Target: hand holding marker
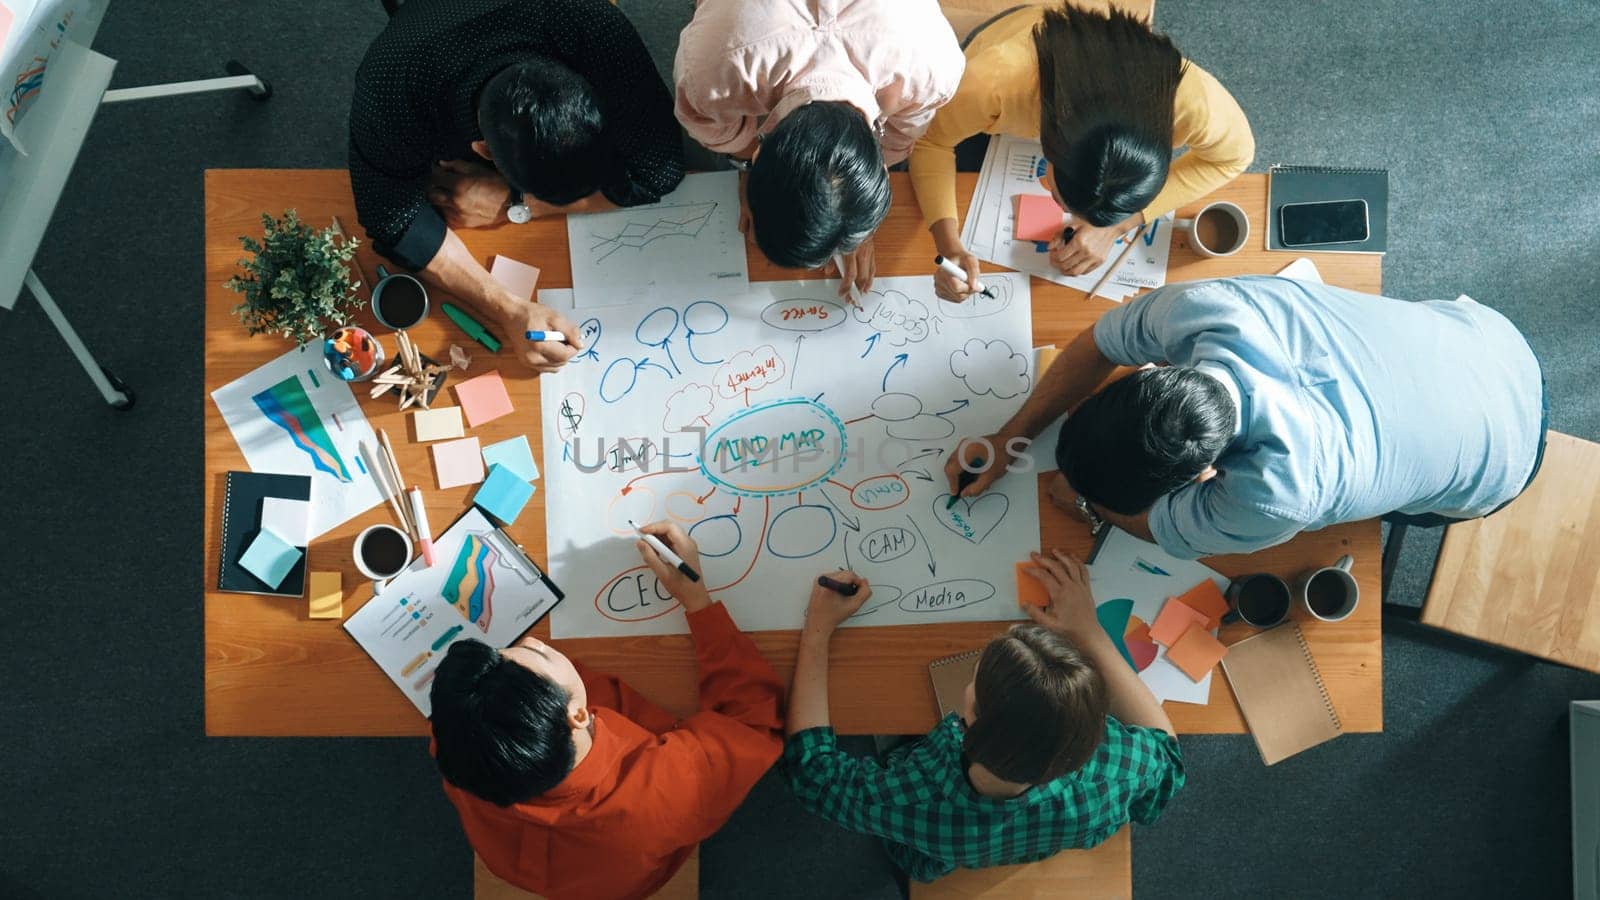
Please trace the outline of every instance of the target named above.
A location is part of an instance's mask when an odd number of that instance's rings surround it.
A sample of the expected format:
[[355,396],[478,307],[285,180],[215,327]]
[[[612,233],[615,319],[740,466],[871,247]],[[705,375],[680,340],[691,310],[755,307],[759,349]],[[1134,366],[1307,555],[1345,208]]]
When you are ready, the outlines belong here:
[[679,556],[670,549],[665,543],[655,536],[645,532],[629,518],[628,523],[645,542],[670,565],[674,566],[686,577],[694,582],[700,581],[700,575]]
[[963,467],[962,471],[958,478],[956,493],[950,496],[947,506],[947,510],[952,509],[962,494],[977,478],[980,472],[985,466],[985,459],[982,455],[972,458],[969,465]]
[[[935,262],[938,267],[949,274],[959,279],[964,283],[970,279],[968,273],[949,259],[941,255],[935,257]],[[992,289],[979,282],[976,286],[977,292],[992,299],[997,298]]]

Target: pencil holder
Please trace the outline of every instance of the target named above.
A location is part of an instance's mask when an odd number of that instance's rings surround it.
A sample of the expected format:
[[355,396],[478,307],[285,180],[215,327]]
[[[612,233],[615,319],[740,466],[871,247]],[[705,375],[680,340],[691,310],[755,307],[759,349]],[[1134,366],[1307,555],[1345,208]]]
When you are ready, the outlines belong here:
[[369,380],[376,374],[386,359],[385,351],[377,339],[362,327],[352,325],[340,328],[324,340],[323,360],[330,372],[336,377],[348,382],[357,382]]

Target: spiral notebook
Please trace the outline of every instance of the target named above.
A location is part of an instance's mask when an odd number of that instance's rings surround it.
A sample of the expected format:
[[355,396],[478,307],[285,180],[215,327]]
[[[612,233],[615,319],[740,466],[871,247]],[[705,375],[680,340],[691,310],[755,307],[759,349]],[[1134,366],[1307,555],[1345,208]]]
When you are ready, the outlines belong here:
[[[1276,250],[1384,254],[1387,248],[1388,171],[1380,168],[1275,165],[1269,168],[1267,250]],[[1281,242],[1279,211],[1284,204],[1365,199],[1368,209],[1369,238],[1359,243],[1311,244],[1288,247]]]
[[936,660],[928,665],[941,718],[953,712],[959,712],[964,704],[964,695],[967,685],[972,681],[981,650],[974,650]]
[[1266,765],[1271,765],[1342,734],[1341,723],[1299,625],[1291,622],[1252,636],[1231,645],[1220,663]]
[[218,589],[225,592],[246,593],[298,598],[305,592],[306,560],[303,555],[277,587],[268,585],[239,565],[239,561],[261,528],[262,502],[265,498],[306,501],[310,498],[311,478],[307,476],[233,471],[227,473],[222,513]]

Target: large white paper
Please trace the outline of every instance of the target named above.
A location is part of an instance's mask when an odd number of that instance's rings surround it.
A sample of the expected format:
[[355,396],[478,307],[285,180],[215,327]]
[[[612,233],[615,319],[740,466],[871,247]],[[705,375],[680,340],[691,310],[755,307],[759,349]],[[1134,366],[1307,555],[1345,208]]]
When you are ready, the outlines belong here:
[[330,374],[323,363],[320,341],[312,341],[298,347],[215,391],[211,395],[252,471],[285,474],[300,474],[312,477],[311,511],[307,534],[313,539],[384,501],[358,449],[361,442],[376,450],[377,440],[349,385]]
[[18,152],[27,153],[28,137],[19,129],[45,87],[51,64],[63,40],[79,35],[104,4],[104,0],[0,0],[0,21],[7,24],[0,34],[0,83],[4,83],[4,92],[0,99],[0,135],[10,141]]
[[451,644],[474,638],[498,649],[510,645],[562,598],[536,566],[474,506],[434,541],[436,564],[429,568],[420,557],[345,622],[344,627],[425,717],[431,713],[430,690],[434,672]]
[[[1022,194],[1049,197],[1049,192],[1039,181],[1044,172],[1045,161],[1038,141],[1004,135],[992,136],[963,231],[963,244],[980,258],[1083,291],[1089,291],[1127,246],[1120,238],[1114,243],[1105,263],[1092,272],[1078,276],[1064,276],[1051,265],[1042,243],[1014,240],[1015,197]],[[1120,300],[1142,289],[1164,285],[1171,240],[1172,217],[1170,213],[1150,225],[1135,241],[1138,246],[1122,263],[1114,276],[1100,290],[1100,295]]]
[[656,297],[670,297],[699,292],[713,285],[718,292],[733,293],[748,286],[748,268],[744,237],[737,229],[740,208],[737,171],[687,175],[675,191],[657,203],[601,213],[566,217],[576,306],[584,308],[623,304]]
[[[943,460],[963,436],[991,433],[1020,406],[1033,384],[1029,363],[1031,308],[1026,276],[998,274],[986,278],[999,296],[946,305],[935,298],[929,277],[880,278],[857,306],[837,296],[837,281],[757,283],[738,296],[716,300],[689,296],[656,305],[578,311],[587,349],[558,373],[541,377],[549,556],[552,575],[572,597],[552,614],[552,633],[558,637],[683,633],[687,625],[677,605],[641,562],[629,524],[669,518],[688,530],[701,547],[705,581],[745,630],[797,629],[815,576],[844,566],[870,579],[874,596],[848,625],[1018,619],[1013,563],[1038,545],[1037,487],[1031,477],[1007,477],[981,497],[949,508]],[[560,304],[559,292],[541,292],[541,301]]]
[[[1211,674],[1196,683],[1166,658],[1166,647],[1128,634],[1151,625],[1169,598],[1179,596],[1207,578],[1225,592],[1229,580],[1199,562],[1175,558],[1153,543],[1142,541],[1117,528],[1110,529],[1089,565],[1092,590],[1101,622],[1158,699],[1203,705],[1209,702]],[[1152,648],[1157,652],[1152,660],[1148,654]]]

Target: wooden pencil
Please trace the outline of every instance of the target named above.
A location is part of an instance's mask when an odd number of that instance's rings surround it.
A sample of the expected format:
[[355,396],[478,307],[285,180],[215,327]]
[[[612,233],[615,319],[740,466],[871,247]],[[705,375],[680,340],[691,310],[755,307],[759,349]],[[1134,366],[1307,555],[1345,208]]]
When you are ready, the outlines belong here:
[[378,484],[381,492],[389,502],[401,524],[409,533],[411,529],[409,519],[399,499],[391,490],[388,478],[380,467],[385,464],[380,462],[380,458],[373,453],[363,440],[358,446],[361,454],[371,471],[371,475]]
[[1145,225],[1141,224],[1131,235],[1125,237],[1126,245],[1124,249],[1116,258],[1112,265],[1107,268],[1088,293],[1086,299],[1092,299],[1101,288],[1121,266],[1126,258],[1136,245],[1137,241],[1145,229]]
[[[404,480],[401,474],[396,457],[386,430],[379,428],[379,435],[385,455],[385,463],[388,467],[394,484],[399,491],[404,492]],[[409,515],[405,515],[407,530],[413,539],[417,539],[415,525]]]

